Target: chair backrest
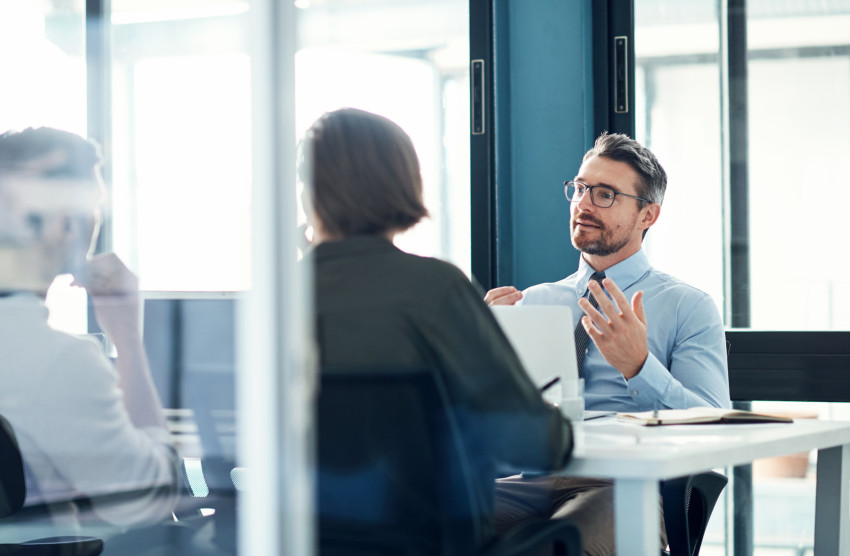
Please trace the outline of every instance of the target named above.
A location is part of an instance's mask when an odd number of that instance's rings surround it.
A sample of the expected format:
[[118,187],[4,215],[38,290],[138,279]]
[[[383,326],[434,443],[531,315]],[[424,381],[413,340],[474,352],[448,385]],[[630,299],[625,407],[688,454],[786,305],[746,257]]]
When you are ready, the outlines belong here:
[[724,475],[712,471],[665,481],[661,486],[661,491],[665,524],[671,556],[696,556],[699,552],[703,538],[710,516],[719,497],[728,480]]
[[454,415],[437,374],[427,369],[390,369],[378,370],[322,369],[318,401],[317,504],[322,555],[337,554],[473,554],[481,544],[480,515],[472,485],[473,473]]
[[231,477],[231,472],[235,466],[237,430],[234,393],[235,381],[234,373],[201,371],[186,368],[182,384],[182,395],[185,407],[192,409],[203,454],[201,459],[204,479],[211,494],[233,494],[235,489]]
[[850,375],[847,371],[850,366],[850,331],[798,331],[726,330],[726,338],[730,347],[728,360],[730,392],[732,401],[745,402],[762,400],[769,401],[850,402]]
[[22,456],[12,427],[4,417],[0,416],[0,517],[8,517],[19,511],[24,503],[26,495],[26,487]]

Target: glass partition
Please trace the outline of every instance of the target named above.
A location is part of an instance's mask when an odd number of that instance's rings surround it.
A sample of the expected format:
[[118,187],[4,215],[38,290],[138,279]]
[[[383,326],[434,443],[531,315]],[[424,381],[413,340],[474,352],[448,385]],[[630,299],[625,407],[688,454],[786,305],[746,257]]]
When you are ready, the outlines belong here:
[[[765,2],[754,5],[748,12],[750,168],[750,227],[752,327],[760,329],[793,330],[845,330],[850,328],[850,281],[847,277],[850,263],[841,253],[844,208],[850,199],[850,175],[843,171],[845,155],[850,146],[850,61],[850,3],[797,2],[783,6]],[[776,304],[777,295],[784,300]]]
[[652,149],[668,174],[668,186],[659,221],[647,235],[645,245],[654,266],[710,294],[723,314],[724,262],[723,193],[721,127],[720,51],[719,24],[714,0],[704,0],[696,3],[635,1],[636,111],[636,139]]
[[431,217],[395,240],[402,250],[449,260],[469,274],[469,164],[468,1],[462,0],[383,2],[332,0],[314,1],[297,1],[299,20],[299,49],[296,59],[296,123],[298,138],[323,112],[344,107],[352,107],[374,112],[395,121],[411,136],[420,159],[425,200]]
[[[303,337],[282,334],[283,327],[308,330],[305,307],[293,307],[292,297],[304,298],[304,282],[294,279],[295,238],[269,226],[251,229],[253,222],[266,222],[252,201],[272,198],[277,187],[296,188],[291,162],[284,179],[265,170],[294,159],[294,144],[286,144],[288,154],[272,161],[266,154],[280,148],[261,123],[273,107],[256,90],[268,86],[277,103],[293,87],[292,78],[270,61],[294,56],[294,47],[261,41],[293,24],[294,7],[224,0],[73,2],[0,2],[0,72],[2,76],[0,134],[0,346],[4,355],[0,370],[5,386],[0,397],[0,442],[15,437],[23,466],[5,465],[15,456],[14,443],[3,443],[0,543],[16,543],[42,537],[82,535],[104,544],[104,555],[161,554],[236,554],[238,542],[236,511],[254,477],[299,467],[306,475],[307,430],[298,428],[286,436],[289,459],[280,461],[280,423],[307,422],[308,393],[293,387],[285,392],[303,401],[292,405],[278,383],[305,377],[309,367],[294,346],[307,344]],[[253,553],[310,554],[309,523],[280,513],[278,492],[254,488],[251,502],[279,531],[297,520],[299,544],[252,538]],[[100,145],[88,141],[86,105],[94,92],[102,99],[106,125]],[[240,461],[237,444],[245,429],[265,452],[253,475]],[[288,218],[295,230],[295,196],[289,202],[259,206]],[[101,58],[92,56],[86,33],[103,32],[108,39]],[[238,392],[267,414],[241,410]],[[294,120],[277,121],[286,136],[294,135]],[[283,247],[290,246],[291,260],[273,264]],[[278,291],[292,291],[274,310],[272,298]]]
[[[729,49],[746,47],[748,96],[746,101],[748,142],[747,162],[748,283],[750,328],[762,330],[842,330],[850,326],[845,300],[850,294],[845,257],[841,256],[842,211],[850,184],[841,166],[850,145],[850,2],[801,1],[780,3],[761,0],[744,2],[746,9],[746,45],[729,43]],[[730,293],[724,290],[724,276],[730,266],[723,249],[729,243],[724,224],[731,216],[724,212],[723,141],[731,131],[721,126],[725,84],[721,78],[721,7],[725,2],[636,0],[637,138],[654,150],[669,173],[669,190],[658,225],[647,237],[646,245],[656,266],[712,294],[725,316]],[[759,461],[754,465],[753,502],[755,554],[812,554],[814,507],[813,458],[809,453],[792,457]],[[794,417],[848,419],[848,404],[761,403],[755,408],[791,413]],[[717,508],[707,534],[704,554],[723,554],[723,508]]]

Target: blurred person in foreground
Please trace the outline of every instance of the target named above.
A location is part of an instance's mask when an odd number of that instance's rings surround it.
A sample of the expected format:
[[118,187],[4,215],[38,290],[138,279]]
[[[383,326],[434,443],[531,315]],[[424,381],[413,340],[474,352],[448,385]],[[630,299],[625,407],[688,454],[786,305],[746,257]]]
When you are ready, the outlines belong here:
[[[88,525],[120,528],[160,521],[169,516],[177,497],[178,458],[169,441],[163,410],[151,379],[139,329],[138,283],[136,278],[114,254],[92,255],[100,226],[100,206],[105,196],[99,170],[100,156],[96,145],[72,133],[45,127],[0,134],[0,359],[0,413],[9,420],[17,436],[26,469],[27,496],[24,509],[14,519],[55,525],[57,534],[68,534]],[[75,285],[85,289],[93,303],[97,321],[118,352],[114,367],[98,341],[57,331],[48,325],[48,311],[43,301],[56,276],[72,273]],[[4,527],[4,537],[12,528]]]
[[[549,471],[566,465],[572,450],[571,429],[556,407],[546,403],[521,365],[479,292],[459,269],[444,261],[405,253],[394,246],[393,237],[417,224],[428,213],[422,201],[422,182],[418,159],[409,136],[397,125],[384,117],[354,109],[343,109],[325,114],[312,125],[303,143],[304,207],[314,230],[312,256],[314,265],[315,311],[320,365],[357,368],[420,367],[427,365],[439,373],[458,416],[468,452],[476,456],[476,484],[480,505],[492,516],[496,469]],[[484,523],[485,537],[494,538],[492,519]]]

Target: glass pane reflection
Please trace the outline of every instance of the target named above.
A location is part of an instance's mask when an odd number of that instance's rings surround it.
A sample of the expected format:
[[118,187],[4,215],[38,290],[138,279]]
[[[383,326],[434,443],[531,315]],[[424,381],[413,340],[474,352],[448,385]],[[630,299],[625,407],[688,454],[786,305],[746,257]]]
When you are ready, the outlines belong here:
[[668,187],[661,216],[653,231],[647,235],[645,245],[656,265],[661,269],[710,294],[723,315],[723,198],[721,170],[719,28],[714,1],[687,2],[667,2],[646,0],[635,2],[636,103],[637,138],[655,152],[668,174]]
[[[105,192],[100,174],[99,147],[76,134],[44,127],[0,134],[0,339],[0,372],[5,386],[0,397],[0,413],[9,423],[5,433],[18,439],[4,447],[3,458],[18,457],[22,467],[2,465],[4,516],[9,515],[0,532],[9,543],[59,535],[85,534],[109,540],[110,550],[119,548],[130,530],[154,527],[153,536],[176,510],[182,484],[181,459],[172,444],[163,409],[150,375],[139,331],[138,279],[114,253],[95,253]],[[73,276],[66,286],[85,290],[103,334],[73,335],[51,328],[44,299],[57,276]],[[20,509],[8,494],[18,489],[25,490]]]
[[468,2],[464,0],[385,2],[327,0],[320,2],[299,2],[299,49],[296,59],[296,125],[298,137],[324,112],[345,107],[359,108],[385,116],[400,125],[412,138],[422,166],[424,196],[431,217],[397,239],[396,244],[405,251],[448,259],[469,274],[469,179]]

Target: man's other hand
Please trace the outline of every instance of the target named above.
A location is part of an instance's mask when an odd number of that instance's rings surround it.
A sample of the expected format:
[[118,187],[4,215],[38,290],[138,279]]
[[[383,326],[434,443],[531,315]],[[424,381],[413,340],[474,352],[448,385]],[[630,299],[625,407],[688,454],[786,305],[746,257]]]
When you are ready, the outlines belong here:
[[591,280],[588,287],[599,305],[599,309],[594,308],[587,298],[579,299],[579,305],[586,315],[581,318],[582,324],[606,361],[621,372],[626,379],[630,379],[637,375],[648,357],[647,324],[642,301],[644,292],[640,291],[633,296],[631,304],[624,294],[610,278],[605,278],[602,283],[606,291],[612,295],[610,299],[596,281]]
[[497,305],[513,305],[523,298],[523,293],[512,286],[504,286],[489,290],[485,296],[484,299],[488,306]]

